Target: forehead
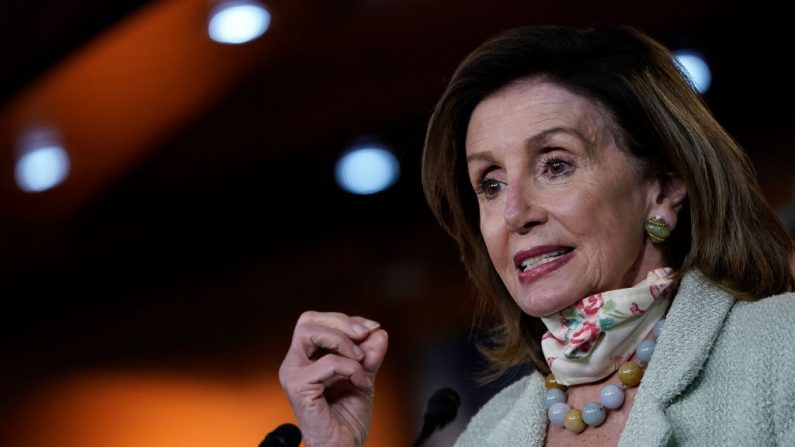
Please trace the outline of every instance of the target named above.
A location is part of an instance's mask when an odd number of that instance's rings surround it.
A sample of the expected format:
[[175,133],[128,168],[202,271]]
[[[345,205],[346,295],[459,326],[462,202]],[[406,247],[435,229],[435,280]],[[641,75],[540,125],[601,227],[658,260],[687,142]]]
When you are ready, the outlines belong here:
[[518,139],[524,140],[548,129],[559,127],[573,128],[593,142],[608,132],[608,125],[612,121],[606,109],[595,101],[578,94],[559,84],[540,78],[530,78],[511,83],[482,100],[475,108],[470,118],[467,129],[466,146],[467,153],[477,150],[492,149],[495,145],[512,144]]

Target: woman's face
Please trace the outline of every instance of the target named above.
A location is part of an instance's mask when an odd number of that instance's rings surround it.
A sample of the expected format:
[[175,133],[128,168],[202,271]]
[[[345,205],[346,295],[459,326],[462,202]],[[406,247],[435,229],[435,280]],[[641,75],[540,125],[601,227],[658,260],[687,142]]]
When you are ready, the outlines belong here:
[[617,147],[608,125],[610,119],[599,105],[556,84],[537,79],[527,79],[501,89],[478,104],[470,118],[466,140],[468,173],[479,203],[481,233],[496,271],[521,309],[529,315],[544,316],[560,310],[593,293],[631,286],[643,279],[649,270],[664,266],[661,250],[646,239],[643,222],[654,214],[660,203],[659,182],[644,180],[630,155]]

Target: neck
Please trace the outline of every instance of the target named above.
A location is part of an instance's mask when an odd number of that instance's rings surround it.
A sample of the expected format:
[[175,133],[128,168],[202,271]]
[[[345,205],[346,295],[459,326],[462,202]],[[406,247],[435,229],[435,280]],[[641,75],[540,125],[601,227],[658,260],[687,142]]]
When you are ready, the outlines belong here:
[[663,268],[648,272],[645,279],[633,287],[594,294],[555,314],[541,318],[549,330],[542,339],[541,345],[550,368],[560,382],[566,385],[582,384],[601,380],[615,371],[621,363],[631,356],[639,342],[645,337],[657,320],[661,319],[667,310],[669,299],[666,292],[670,283],[671,269]]

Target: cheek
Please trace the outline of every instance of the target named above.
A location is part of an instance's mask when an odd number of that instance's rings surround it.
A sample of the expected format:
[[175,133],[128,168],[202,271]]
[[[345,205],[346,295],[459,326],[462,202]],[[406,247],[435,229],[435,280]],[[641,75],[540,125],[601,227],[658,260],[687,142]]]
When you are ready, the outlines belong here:
[[613,188],[605,189],[590,188],[581,190],[579,194],[571,195],[567,201],[559,203],[557,215],[559,219],[581,247],[591,269],[596,273],[612,263],[621,261],[618,257],[632,257],[628,250],[637,245],[637,232],[634,224],[638,219],[636,215],[642,212],[640,204],[635,197],[629,198]]
[[646,246],[642,226],[643,215],[646,211],[644,202],[636,195],[620,197],[612,196],[610,205],[594,211],[595,215],[591,225],[582,230],[588,232],[583,238],[588,242],[589,266],[590,278],[601,288],[614,288],[633,285],[624,281],[626,274],[632,270],[643,254]]
[[594,193],[594,188],[584,187],[569,191],[564,200],[558,200],[550,203],[550,209],[555,209],[551,213],[568,229],[571,234],[585,242],[603,229],[610,222],[606,222],[609,213],[605,213],[606,200],[599,200],[598,192]]
[[488,252],[490,258],[495,267],[499,268],[502,255],[505,250],[505,244],[506,240],[502,218],[494,213],[494,210],[487,210],[481,205],[480,214],[480,231]]

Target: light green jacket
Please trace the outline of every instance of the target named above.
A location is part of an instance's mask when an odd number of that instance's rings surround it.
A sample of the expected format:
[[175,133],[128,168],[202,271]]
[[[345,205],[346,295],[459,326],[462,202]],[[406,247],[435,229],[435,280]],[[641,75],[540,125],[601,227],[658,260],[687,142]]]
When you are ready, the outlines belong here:
[[[626,425],[619,442],[619,447],[684,446],[791,446],[795,446],[795,313],[795,293],[780,295],[754,302],[738,301],[708,281],[698,272],[690,272],[684,277],[666,318],[666,323],[638,391]],[[472,419],[456,443],[456,447],[543,446],[548,421],[542,402],[544,379],[539,373],[533,373],[504,389],[487,403]]]

